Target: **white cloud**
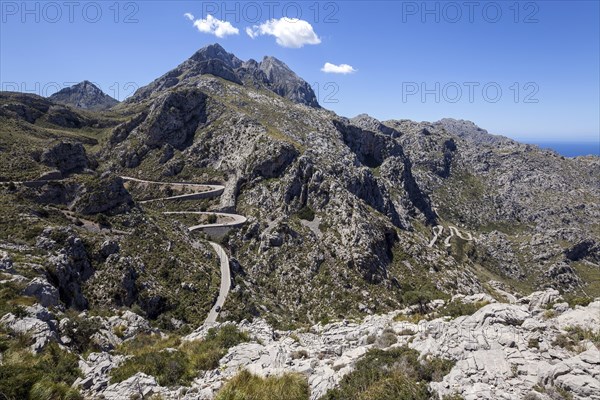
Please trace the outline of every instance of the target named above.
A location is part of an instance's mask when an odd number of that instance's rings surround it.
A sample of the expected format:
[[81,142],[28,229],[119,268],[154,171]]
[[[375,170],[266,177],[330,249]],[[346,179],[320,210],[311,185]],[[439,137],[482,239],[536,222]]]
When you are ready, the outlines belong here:
[[315,45],[321,43],[320,39],[314,31],[312,25],[306,21],[298,19],[283,18],[277,19],[272,19],[261,24],[246,28],[246,33],[252,38],[262,35],[270,35],[275,37],[278,44],[284,47],[293,48],[300,48],[307,44]]
[[[222,38],[229,35],[235,35],[239,34],[239,29],[234,27],[231,23],[227,21],[223,21],[216,18],[209,14],[208,13],[205,19],[198,19],[193,22],[193,24],[200,32],[214,35],[219,38]],[[193,19],[193,15],[189,13],[185,13],[185,17],[191,20]]]
[[185,13],[184,16],[185,17],[191,21],[195,20],[194,19],[194,15],[190,13]]
[[355,69],[351,66],[347,64],[343,64],[337,65],[326,62],[322,68],[320,70],[326,73],[347,74],[353,73],[357,71],[356,69]]

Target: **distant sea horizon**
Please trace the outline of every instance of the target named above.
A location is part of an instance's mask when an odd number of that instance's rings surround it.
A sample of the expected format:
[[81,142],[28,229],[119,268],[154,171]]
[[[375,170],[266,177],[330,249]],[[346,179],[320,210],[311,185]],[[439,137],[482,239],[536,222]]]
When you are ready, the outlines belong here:
[[523,143],[536,145],[542,148],[553,150],[565,157],[571,157],[591,155],[600,156],[600,139],[596,141],[543,141],[520,139],[519,142]]

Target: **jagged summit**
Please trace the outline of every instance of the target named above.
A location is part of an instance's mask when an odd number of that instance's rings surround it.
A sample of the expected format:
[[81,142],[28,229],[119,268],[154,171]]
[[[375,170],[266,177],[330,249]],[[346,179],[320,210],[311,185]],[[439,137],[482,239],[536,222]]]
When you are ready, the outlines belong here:
[[202,48],[192,55],[188,61],[199,62],[203,62],[211,60],[219,60],[229,66],[236,68],[242,65],[242,61],[231,53],[228,53],[222,46],[217,43],[215,43]]
[[98,111],[109,109],[120,102],[106,94],[99,88],[87,79],[77,84],[67,88],[65,88],[50,96],[49,99],[54,102],[73,106],[79,108]]
[[188,83],[202,75],[212,75],[240,85],[249,85],[256,88],[263,88],[271,91],[294,102],[312,107],[319,108],[318,100],[310,85],[296,74],[283,62],[273,57],[267,56],[260,63],[253,59],[242,61],[233,54],[227,52],[220,44],[212,44],[197,51],[188,59],[171,71],[162,76],[146,86],[139,89],[127,102],[135,102],[143,100],[149,97],[154,93],[182,84]]

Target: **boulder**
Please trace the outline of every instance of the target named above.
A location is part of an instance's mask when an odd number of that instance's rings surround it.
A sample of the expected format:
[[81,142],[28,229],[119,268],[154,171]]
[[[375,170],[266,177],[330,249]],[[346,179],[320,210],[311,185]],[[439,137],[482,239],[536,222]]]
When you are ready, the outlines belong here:
[[76,197],[69,207],[73,210],[83,214],[87,214],[110,213],[115,214],[128,211],[133,205],[133,201],[129,193],[123,185],[123,181],[120,177],[111,175],[106,175],[101,177],[98,181],[81,186],[77,192]]
[[8,253],[4,251],[0,251],[0,272],[5,272],[10,273],[14,272],[13,263],[12,259]]
[[528,296],[519,300],[523,304],[528,304],[529,310],[531,311],[538,310],[542,310],[546,308],[546,306],[562,299],[562,298],[558,290],[554,289],[549,289],[545,291],[538,291],[534,292]]
[[33,342],[30,348],[34,352],[40,352],[46,345],[52,341],[57,341],[58,339],[55,329],[56,325],[53,320],[46,321],[30,316],[20,318],[9,312],[0,319],[0,324],[18,334],[28,334]]
[[575,400],[581,400],[585,399],[596,400],[600,400],[600,381],[598,378],[600,375],[600,350],[593,346],[590,349],[576,356],[566,359],[543,371],[540,375],[540,383],[545,386],[556,386],[571,394]]
[[102,243],[99,251],[100,255],[104,258],[108,258],[109,256],[117,253],[120,251],[120,247],[117,241],[112,240],[108,240]]
[[558,316],[555,320],[558,328],[563,329],[570,327],[578,326],[584,329],[588,329],[596,332],[600,330],[600,300],[592,302],[586,307],[577,306],[576,308],[567,311]]
[[46,278],[42,277],[37,277],[32,279],[26,287],[22,293],[27,296],[31,296],[35,297],[42,306],[46,307],[57,306],[60,304],[59,293],[58,289],[49,283]]
[[161,390],[155,378],[140,372],[125,380],[109,386],[102,392],[104,399],[109,400],[114,400],[129,399],[134,397],[145,398],[149,398],[156,394],[156,395],[160,395]]

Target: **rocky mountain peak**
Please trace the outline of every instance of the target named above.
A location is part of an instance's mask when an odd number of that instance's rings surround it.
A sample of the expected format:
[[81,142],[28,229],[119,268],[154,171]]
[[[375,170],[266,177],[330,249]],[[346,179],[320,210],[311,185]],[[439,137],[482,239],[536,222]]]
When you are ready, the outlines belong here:
[[78,108],[87,109],[98,111],[107,109],[119,103],[117,100],[106,94],[99,88],[87,79],[77,84],[67,88],[65,88],[50,96],[49,99],[54,102],[73,106]]
[[148,98],[152,93],[159,92],[177,85],[192,83],[201,75],[212,75],[240,85],[248,85],[258,89],[263,88],[271,91],[294,102],[317,108],[320,108],[315,94],[310,85],[296,74],[283,62],[273,57],[264,57],[261,62],[251,59],[247,61],[242,61],[233,54],[228,52],[218,44],[212,44],[199,50],[177,67],[148,85],[138,90],[127,102],[135,102]]
[[217,43],[215,43],[202,48],[195,53],[188,61],[201,62],[205,62],[213,60],[218,60],[222,62],[228,66],[232,68],[237,68],[242,65],[242,61],[232,54],[227,52],[222,46]]
[[295,102],[318,108],[319,106],[318,101],[314,92],[308,83],[302,79],[283,62],[275,57],[269,56],[265,56],[259,64],[260,71],[264,73],[268,81],[268,88],[278,94]]
[[271,80],[280,79],[278,80],[287,79],[291,79],[298,78],[296,74],[283,62],[275,57],[269,56],[265,56],[260,64],[260,68],[267,76]]

